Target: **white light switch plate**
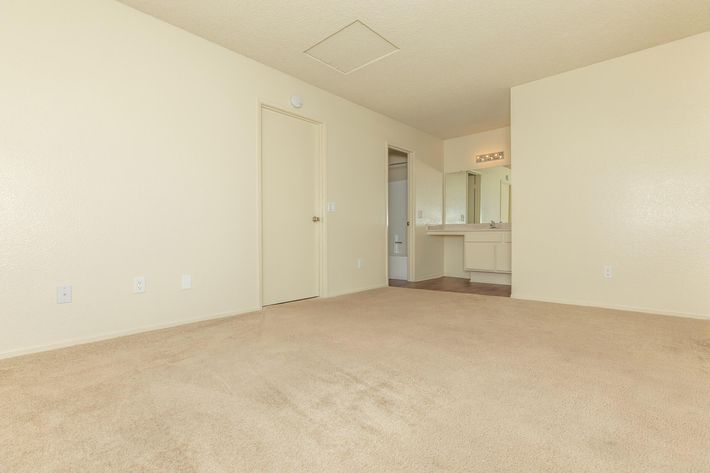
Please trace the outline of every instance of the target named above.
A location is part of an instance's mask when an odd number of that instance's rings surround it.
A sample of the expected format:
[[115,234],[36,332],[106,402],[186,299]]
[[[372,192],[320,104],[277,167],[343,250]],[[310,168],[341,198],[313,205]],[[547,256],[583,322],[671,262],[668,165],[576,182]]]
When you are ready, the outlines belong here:
[[133,292],[137,294],[142,293],[146,292],[145,291],[146,286],[145,277],[141,276],[134,278],[133,291]]
[[181,280],[181,288],[184,289],[191,289],[192,287],[192,279],[191,275],[187,274],[183,274]]
[[65,304],[72,303],[72,286],[62,286],[57,288],[57,304]]
[[603,274],[604,278],[609,279],[611,279],[613,276],[613,270],[612,266],[608,265],[605,265],[603,268]]
[[336,212],[336,202],[328,202],[327,205],[327,212],[332,213]]

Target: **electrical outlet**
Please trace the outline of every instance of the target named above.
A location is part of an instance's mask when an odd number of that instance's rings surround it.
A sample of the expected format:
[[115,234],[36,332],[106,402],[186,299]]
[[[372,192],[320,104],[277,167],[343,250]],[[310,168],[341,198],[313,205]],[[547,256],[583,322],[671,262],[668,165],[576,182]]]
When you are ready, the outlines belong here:
[[141,276],[137,277],[134,277],[133,288],[133,292],[137,294],[142,293],[146,292],[145,291],[146,286],[145,277]]
[[72,286],[62,286],[57,288],[57,304],[65,304],[72,303]]
[[362,269],[364,266],[364,262],[363,258],[358,258],[357,261],[357,269]]
[[603,277],[607,279],[609,279],[613,278],[613,269],[611,265],[605,265],[603,268]]
[[181,287],[183,290],[192,288],[192,279],[191,275],[187,274],[183,274],[181,280]]

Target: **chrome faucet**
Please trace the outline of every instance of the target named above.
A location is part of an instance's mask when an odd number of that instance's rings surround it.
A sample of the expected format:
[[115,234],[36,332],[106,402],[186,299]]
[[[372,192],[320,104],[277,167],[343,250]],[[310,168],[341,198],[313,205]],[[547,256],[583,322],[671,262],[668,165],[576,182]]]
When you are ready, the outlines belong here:
[[491,220],[490,224],[490,228],[493,229],[497,228],[496,223],[494,220]]

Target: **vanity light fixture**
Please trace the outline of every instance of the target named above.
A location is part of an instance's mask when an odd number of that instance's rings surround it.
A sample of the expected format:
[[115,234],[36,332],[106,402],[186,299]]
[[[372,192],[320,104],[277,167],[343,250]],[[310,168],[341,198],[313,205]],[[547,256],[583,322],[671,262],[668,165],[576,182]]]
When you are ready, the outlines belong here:
[[497,152],[493,153],[478,155],[476,157],[476,163],[483,163],[491,161],[502,160],[504,159],[504,153],[502,150],[501,152]]

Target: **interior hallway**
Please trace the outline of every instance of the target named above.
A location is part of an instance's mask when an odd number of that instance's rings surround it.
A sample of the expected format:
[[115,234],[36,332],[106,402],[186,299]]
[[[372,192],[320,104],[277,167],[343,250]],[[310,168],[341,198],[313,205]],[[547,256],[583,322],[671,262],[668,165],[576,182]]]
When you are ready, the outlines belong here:
[[471,295],[393,288],[385,288],[353,295],[274,306],[260,312],[0,361],[0,470],[14,473],[127,471],[156,472],[434,472],[710,472],[710,322],[698,320]]

